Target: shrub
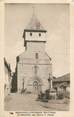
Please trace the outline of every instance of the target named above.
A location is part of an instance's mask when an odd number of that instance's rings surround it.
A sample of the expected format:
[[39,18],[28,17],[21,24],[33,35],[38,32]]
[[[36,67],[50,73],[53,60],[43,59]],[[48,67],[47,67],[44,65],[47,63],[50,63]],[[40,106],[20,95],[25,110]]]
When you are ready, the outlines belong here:
[[65,98],[68,98],[69,100],[70,96],[70,92],[67,91],[65,94]]
[[49,99],[49,90],[47,90],[46,89],[45,94],[46,99]]
[[57,99],[63,99],[65,96],[66,95],[62,92],[58,92],[57,95]]

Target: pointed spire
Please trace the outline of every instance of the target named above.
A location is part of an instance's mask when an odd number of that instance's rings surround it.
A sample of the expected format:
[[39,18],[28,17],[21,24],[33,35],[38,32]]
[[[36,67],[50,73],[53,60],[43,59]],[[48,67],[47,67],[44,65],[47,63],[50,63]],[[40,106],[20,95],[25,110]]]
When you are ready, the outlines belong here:
[[29,23],[26,28],[26,29],[33,30],[44,30],[44,29],[40,22],[37,18],[35,12],[35,6],[32,6],[33,12],[33,14],[31,19]]

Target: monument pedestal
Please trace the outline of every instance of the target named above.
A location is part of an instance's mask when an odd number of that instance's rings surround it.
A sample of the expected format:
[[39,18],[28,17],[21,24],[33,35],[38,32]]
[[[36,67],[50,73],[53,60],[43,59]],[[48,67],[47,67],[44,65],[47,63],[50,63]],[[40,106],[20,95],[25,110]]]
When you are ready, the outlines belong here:
[[50,99],[56,99],[56,90],[53,88],[51,88],[49,92],[49,95]]

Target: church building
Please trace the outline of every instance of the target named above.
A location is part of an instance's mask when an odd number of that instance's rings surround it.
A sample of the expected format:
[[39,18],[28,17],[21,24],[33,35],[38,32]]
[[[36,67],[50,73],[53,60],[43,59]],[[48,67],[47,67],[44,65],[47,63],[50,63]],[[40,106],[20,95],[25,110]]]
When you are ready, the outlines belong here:
[[41,92],[40,91],[44,92],[45,90],[49,89],[49,85],[48,78],[49,80],[49,75],[52,75],[52,68],[51,59],[46,52],[45,49],[46,40],[47,36],[46,37],[47,33],[47,32],[43,27],[40,22],[37,18],[35,14],[33,14],[31,19],[28,25],[24,30],[23,35],[24,41],[25,51],[18,56],[17,59],[17,88],[18,92],[22,92],[20,91],[25,90],[28,92],[35,93]]

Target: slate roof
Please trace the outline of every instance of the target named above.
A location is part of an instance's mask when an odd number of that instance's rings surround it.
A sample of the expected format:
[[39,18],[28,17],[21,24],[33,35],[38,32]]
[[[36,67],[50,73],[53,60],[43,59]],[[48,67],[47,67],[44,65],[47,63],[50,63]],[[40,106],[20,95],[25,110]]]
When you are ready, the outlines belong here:
[[57,78],[53,79],[53,82],[61,82],[66,81],[70,81],[70,73],[67,74]]
[[4,57],[4,64],[6,68],[7,68],[9,72],[11,72],[10,63],[9,65]]
[[38,19],[35,14],[33,14],[31,19],[29,23],[26,28],[28,30],[45,30]]

